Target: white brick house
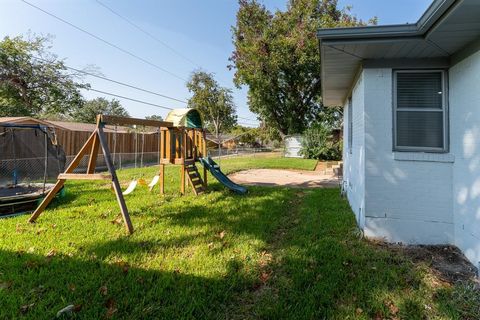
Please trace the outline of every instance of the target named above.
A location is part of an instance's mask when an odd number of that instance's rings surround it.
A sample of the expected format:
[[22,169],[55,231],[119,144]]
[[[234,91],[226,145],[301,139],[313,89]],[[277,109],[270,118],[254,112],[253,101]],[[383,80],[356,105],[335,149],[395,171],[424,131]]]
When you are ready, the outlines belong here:
[[480,260],[480,0],[435,0],[416,24],[330,29],[318,30],[322,60],[322,85],[324,105],[344,105],[344,184],[349,202],[360,226],[367,236],[384,238],[392,242],[457,245],[477,267]]

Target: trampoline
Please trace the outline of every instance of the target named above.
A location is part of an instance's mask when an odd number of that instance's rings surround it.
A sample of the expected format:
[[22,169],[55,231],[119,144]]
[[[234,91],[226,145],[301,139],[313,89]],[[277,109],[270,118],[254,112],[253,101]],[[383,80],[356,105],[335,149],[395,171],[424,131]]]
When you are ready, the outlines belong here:
[[63,172],[66,159],[64,151],[56,142],[54,131],[42,125],[27,125],[3,123],[0,127],[0,217],[4,217],[33,211],[41,200],[53,187],[59,173]]

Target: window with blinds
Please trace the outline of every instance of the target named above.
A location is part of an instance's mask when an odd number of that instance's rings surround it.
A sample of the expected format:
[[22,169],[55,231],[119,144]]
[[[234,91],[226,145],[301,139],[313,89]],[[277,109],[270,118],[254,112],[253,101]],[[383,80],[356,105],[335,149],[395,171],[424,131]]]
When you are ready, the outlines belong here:
[[446,152],[447,148],[447,112],[446,110],[447,106],[445,78],[445,71],[395,71],[394,76],[394,149],[400,151]]

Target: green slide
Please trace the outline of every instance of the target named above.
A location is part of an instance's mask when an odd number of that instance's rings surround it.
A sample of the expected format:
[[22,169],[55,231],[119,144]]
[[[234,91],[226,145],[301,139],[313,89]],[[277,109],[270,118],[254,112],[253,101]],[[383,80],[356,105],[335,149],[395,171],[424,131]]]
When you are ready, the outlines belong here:
[[221,183],[228,188],[238,194],[243,194],[247,193],[247,189],[243,186],[237,184],[232,181],[221,171],[219,166],[218,165],[211,157],[206,157],[208,158],[200,158],[200,162],[204,167],[208,169],[213,176]]

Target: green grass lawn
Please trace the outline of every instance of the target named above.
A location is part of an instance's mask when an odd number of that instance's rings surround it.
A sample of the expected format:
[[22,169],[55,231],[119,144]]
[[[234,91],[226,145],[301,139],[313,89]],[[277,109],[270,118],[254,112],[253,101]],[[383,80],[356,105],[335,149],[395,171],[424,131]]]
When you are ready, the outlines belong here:
[[220,163],[223,170],[229,173],[244,170],[257,168],[262,167],[260,168],[277,169],[289,169],[310,170],[314,170],[317,164],[317,160],[304,159],[300,158],[284,158],[274,153],[265,155],[259,154],[253,157],[249,156],[241,156],[237,158],[215,160]]
[[[179,195],[179,167],[169,166],[166,172],[166,195],[150,194],[143,186],[126,198],[136,232],[128,237],[118,215],[119,211],[113,194],[106,182],[69,182],[66,197],[56,202],[41,216],[36,224],[26,224],[27,215],[0,220],[0,319],[53,319],[59,310],[70,304],[75,305],[73,318],[84,319],[249,319],[376,319],[423,319],[427,318],[448,319],[465,317],[472,309],[461,299],[455,300],[457,289],[432,280],[432,275],[425,266],[417,265],[397,253],[390,252],[359,238],[354,219],[346,201],[340,198],[338,189],[298,189],[251,187],[247,195],[241,196],[232,194],[210,178],[209,192],[203,196]],[[256,167],[313,169],[315,161],[259,157],[221,160],[222,169],[227,172]],[[120,171],[120,177],[126,186],[131,177],[151,178],[157,169],[151,168]]]

